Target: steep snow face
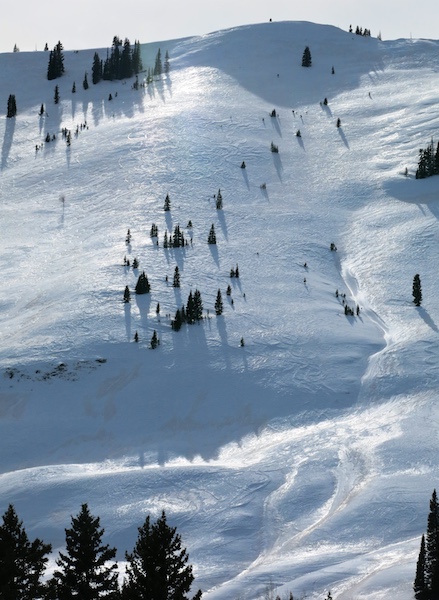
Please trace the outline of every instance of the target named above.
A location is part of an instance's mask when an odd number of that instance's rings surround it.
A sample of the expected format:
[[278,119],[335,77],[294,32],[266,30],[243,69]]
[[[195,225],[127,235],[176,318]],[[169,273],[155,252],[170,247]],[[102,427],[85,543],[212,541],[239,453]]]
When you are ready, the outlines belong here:
[[[269,23],[159,44],[171,57],[171,72],[137,91],[127,82],[102,82],[83,91],[84,72],[90,73],[94,50],[65,54],[66,75],[49,83],[45,78],[48,55],[42,52],[0,55],[1,89],[16,96],[18,116],[0,120],[1,153],[0,386],[1,507],[12,501],[29,532],[61,549],[64,529],[84,501],[99,517],[122,562],[147,512],[155,516],[164,508],[187,544],[199,585],[211,599],[254,598],[272,592],[319,598],[330,589],[336,598],[411,598],[416,556],[436,473],[438,287],[434,266],[438,262],[437,179],[415,181],[416,153],[436,134],[439,54],[436,42],[383,42],[308,23]],[[205,320],[173,333],[170,320],[195,288],[201,290]],[[182,249],[163,249],[163,236],[179,224],[189,244]],[[412,305],[411,289],[414,273],[420,273],[425,301],[418,310]],[[145,270],[152,293],[135,297],[134,284]],[[143,65],[152,67],[159,43],[142,46]],[[313,67],[300,67],[304,46],[310,46]],[[225,312],[215,317],[214,302],[220,288]],[[148,348],[154,329],[162,342],[155,351]],[[181,288],[171,286],[176,265],[181,272]],[[123,266],[125,257],[139,260],[138,270]],[[121,302],[127,284],[133,293],[130,305]],[[149,233],[153,222],[159,227],[158,246]],[[73,142],[68,147],[60,132],[70,128]],[[213,223],[218,244],[206,244]],[[221,189],[223,210],[216,210],[215,194]],[[171,199],[171,211],[162,210],[166,193]],[[55,85],[59,86],[61,103],[53,104]],[[344,303],[354,310],[354,316],[345,316]],[[238,264],[240,277],[229,278]]]

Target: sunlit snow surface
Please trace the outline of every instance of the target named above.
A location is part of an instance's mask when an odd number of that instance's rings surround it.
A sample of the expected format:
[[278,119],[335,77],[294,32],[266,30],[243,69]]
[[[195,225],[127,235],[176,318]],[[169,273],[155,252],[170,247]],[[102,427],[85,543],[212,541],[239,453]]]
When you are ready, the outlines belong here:
[[[55,81],[46,81],[48,53],[0,54],[0,84],[5,110],[9,93],[16,94],[17,118],[1,117],[0,211],[0,384],[1,512],[12,502],[30,534],[53,544],[54,553],[64,545],[64,529],[84,501],[89,503],[122,561],[147,513],[157,516],[163,507],[182,535],[205,598],[245,600],[275,594],[322,599],[329,589],[335,599],[411,598],[416,560],[432,490],[437,484],[439,265],[438,180],[414,180],[418,150],[436,136],[439,120],[439,42],[403,40],[383,42],[308,23],[270,23],[160,44],[171,56],[171,73],[138,92],[128,82],[102,82],[83,91],[84,71],[90,72],[94,51],[65,52],[66,75]],[[197,287],[202,293],[206,318],[202,323],[172,333],[169,318]],[[163,250],[163,235],[178,223],[192,242],[185,249]],[[152,286],[151,294],[121,303],[126,284],[132,289],[144,269]],[[410,299],[414,273],[421,275],[424,302],[417,310]],[[143,45],[143,65],[152,67],[158,44]],[[359,317],[346,317],[337,288],[351,307],[361,306]],[[220,287],[224,303],[224,315],[216,318],[213,304]],[[313,68],[300,67],[304,46],[310,46]],[[138,272],[123,267],[123,256],[141,261]],[[148,347],[154,328],[162,341],[154,352]],[[217,232],[217,247],[206,244],[212,222]],[[181,289],[171,287],[175,266],[181,270]],[[149,236],[152,223],[159,225],[159,248]],[[64,126],[73,131],[70,149],[60,135]],[[225,209],[216,211],[214,196],[221,189]],[[54,85],[60,85],[61,104],[53,104]],[[166,193],[171,197],[171,213],[162,211]],[[228,277],[238,262],[240,279]],[[269,152],[271,141],[279,146],[279,154]],[[124,242],[128,227],[132,235],[130,247]],[[57,140],[43,143],[48,131]],[[42,102],[48,115],[38,116]],[[230,282],[233,296],[224,294]]]

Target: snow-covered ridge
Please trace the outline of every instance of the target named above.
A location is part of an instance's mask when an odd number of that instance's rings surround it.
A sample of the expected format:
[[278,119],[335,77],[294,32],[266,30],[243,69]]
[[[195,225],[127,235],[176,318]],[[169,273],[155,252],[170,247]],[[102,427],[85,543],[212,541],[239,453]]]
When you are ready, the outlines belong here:
[[[94,50],[65,53],[66,74],[56,81],[46,81],[47,52],[0,54],[0,82],[5,110],[9,93],[16,94],[17,118],[1,117],[0,389],[1,499],[4,507],[13,502],[28,531],[60,548],[71,516],[87,501],[124,559],[147,510],[156,516],[163,507],[186,541],[199,585],[209,598],[257,598],[272,584],[278,592],[318,598],[330,588],[334,598],[411,598],[416,556],[437,471],[436,405],[439,310],[435,266],[438,262],[437,179],[414,181],[417,151],[438,133],[438,42],[384,42],[309,23],[267,23],[141,47],[144,66],[152,65],[158,46],[171,57],[171,73],[137,92],[128,82],[102,82],[83,91],[83,74],[91,69]],[[206,320],[172,332],[169,319],[195,287],[202,292]],[[161,241],[178,223],[194,241],[185,248],[164,250]],[[146,270],[152,294],[121,303],[126,284],[132,290],[141,271]],[[410,301],[413,274],[421,275],[425,302],[417,310]],[[85,125],[67,148],[60,130]],[[214,301],[220,287],[225,309],[221,318],[214,315]],[[123,256],[140,259],[139,272],[123,267]],[[304,46],[310,46],[313,67],[300,67]],[[360,306],[359,316],[344,316],[343,294],[350,307]],[[155,351],[147,349],[154,328],[162,341]],[[149,236],[152,222],[159,226],[159,248]],[[175,265],[181,272],[181,289],[171,287]],[[212,222],[218,239],[215,248],[206,243]],[[220,188],[225,208],[216,210],[214,196]],[[61,104],[53,104],[54,86],[59,84]],[[230,269],[239,263],[240,278],[230,279]],[[171,199],[171,213],[162,211],[166,193]],[[133,235],[129,248],[124,241],[128,227]],[[37,115],[43,102],[48,115]],[[57,139],[45,144],[47,132]]]

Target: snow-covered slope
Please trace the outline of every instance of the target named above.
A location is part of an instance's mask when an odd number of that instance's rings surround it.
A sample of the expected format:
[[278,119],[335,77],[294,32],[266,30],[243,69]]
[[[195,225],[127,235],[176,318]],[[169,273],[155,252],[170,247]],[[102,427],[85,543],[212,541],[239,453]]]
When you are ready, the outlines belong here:
[[[414,180],[418,148],[425,146],[439,126],[439,42],[427,41],[380,42],[324,26],[288,22],[249,26],[159,45],[171,56],[171,72],[150,86],[133,91],[132,82],[103,82],[84,91],[81,80],[90,72],[94,50],[65,54],[66,75],[55,81],[46,81],[47,53],[0,54],[0,82],[5,110],[8,94],[16,95],[18,117],[1,119],[0,388],[1,508],[13,502],[28,531],[61,549],[70,517],[87,501],[123,560],[147,512],[156,517],[164,507],[186,542],[198,581],[208,599],[255,598],[271,592],[319,598],[330,588],[334,598],[410,598],[416,558],[432,489],[436,485],[439,289],[435,274],[438,261],[437,180]],[[196,288],[201,291],[206,319],[173,333],[169,318]],[[192,242],[185,249],[163,249],[163,235],[179,224]],[[146,270],[152,294],[121,303],[126,284],[133,291],[139,273]],[[417,310],[410,299],[414,273],[420,273],[425,302]],[[158,45],[142,46],[144,66],[152,66]],[[218,288],[223,292],[224,314],[216,318],[214,304]],[[300,67],[304,46],[310,46],[313,68]],[[351,308],[361,307],[359,316],[345,317],[341,294]],[[137,273],[123,266],[123,256],[141,261]],[[64,127],[73,130],[72,144],[68,148],[60,133]],[[206,236],[214,223],[218,245],[209,247]],[[148,348],[154,328],[162,341],[155,351]],[[159,225],[159,248],[149,236],[152,223]],[[176,265],[181,271],[181,289],[171,287]],[[224,210],[216,210],[214,196],[221,188]],[[61,104],[53,104],[54,85],[59,84]],[[162,211],[166,193],[171,199],[171,213]],[[240,279],[228,277],[238,263]],[[124,243],[128,227],[132,235],[131,245]],[[279,154],[270,152],[271,141],[279,147]],[[45,144],[47,132],[57,139]],[[48,114],[38,116],[42,102]]]

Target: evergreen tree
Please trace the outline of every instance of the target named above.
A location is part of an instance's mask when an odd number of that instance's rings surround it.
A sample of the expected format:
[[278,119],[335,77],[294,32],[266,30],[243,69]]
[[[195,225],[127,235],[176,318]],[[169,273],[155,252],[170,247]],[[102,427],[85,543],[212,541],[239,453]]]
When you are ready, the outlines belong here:
[[154,330],[153,333],[150,344],[151,349],[156,349],[159,344],[160,343],[158,338],[156,330]]
[[78,515],[71,518],[71,528],[65,530],[66,538],[66,553],[60,553],[57,563],[59,569],[54,572],[50,587],[57,600],[71,600],[75,599],[88,600],[97,600],[103,598],[107,600],[116,600],[118,596],[118,582],[117,563],[112,562],[116,555],[116,549],[102,543],[104,529],[100,527],[100,519],[91,515],[87,504],[83,504]]
[[123,299],[124,303],[129,303],[131,299],[129,287],[127,286],[126,285],[124,292],[124,297]]
[[178,288],[180,288],[180,274],[178,266],[175,267],[175,268],[173,280],[173,287]]
[[134,74],[138,74],[143,68],[141,56],[141,52],[140,43],[138,40],[134,42],[134,48],[132,54],[132,69]]
[[415,598],[418,600],[437,600],[439,597],[439,506],[436,491],[434,489],[430,502],[430,509],[427,524],[427,531],[426,536],[422,535],[420,550],[417,563],[414,585]]
[[302,60],[302,66],[304,67],[308,67],[312,66],[312,62],[310,50],[308,46],[307,45],[303,53]]
[[164,73],[167,74],[169,73],[170,69],[169,55],[167,49],[165,54],[164,69]]
[[426,576],[425,578],[429,593],[429,598],[434,599],[439,598],[439,506],[436,491],[434,489],[430,503],[430,511],[428,517],[427,526],[426,541],[425,545],[426,549],[425,572]]
[[87,73],[86,71],[84,76],[83,83],[83,89],[86,90],[89,88],[88,77],[87,78]]
[[427,600],[428,596],[428,592],[426,584],[426,559],[425,536],[422,534],[420,550],[417,563],[415,580],[413,586],[416,600]]
[[223,305],[221,293],[220,289],[218,289],[217,295],[215,303],[215,312],[217,316],[220,316],[222,314],[223,310]]
[[171,207],[171,203],[170,201],[169,194],[167,194],[164,203],[164,211],[170,211]]
[[190,291],[187,302],[186,307],[185,315],[185,319],[188,324],[193,324],[195,321],[195,313],[194,300],[193,296],[192,291]]
[[74,80],[72,87],[72,93],[76,93],[76,84]]
[[[156,523],[151,523],[148,515],[144,524],[138,530],[138,538],[132,553],[126,553],[127,566],[122,595],[123,600],[139,599],[170,600],[188,600],[190,589],[194,579],[192,571],[192,566],[188,564],[188,553],[182,545],[181,536],[176,532],[176,528],[168,525],[164,510]],[[198,591],[192,600],[200,600],[202,591]]]
[[42,116],[43,116],[45,111],[44,106],[44,104],[42,103],[40,108],[39,115]]
[[128,38],[125,38],[120,58],[120,78],[130,78],[133,74],[133,68],[132,51],[130,42]]
[[92,82],[93,84],[97,84],[102,78],[103,72],[103,67],[102,62],[97,52],[95,52],[94,55],[92,66]]
[[171,323],[171,328],[175,331],[179,331],[182,325],[183,320],[182,317],[180,309],[177,309],[174,319]]
[[203,306],[200,292],[197,288],[194,293],[193,300],[193,312],[194,320],[198,321],[202,319]]
[[422,292],[420,278],[419,274],[414,275],[413,284],[413,301],[415,305],[415,306],[419,307],[421,305],[422,299]]
[[147,277],[144,271],[139,276],[136,285],[135,289],[135,293],[139,295],[149,293],[150,291],[150,285]]
[[162,67],[161,52],[160,48],[159,48],[156,55],[155,61],[154,72],[154,76],[160,76],[162,73]]
[[3,516],[3,522],[0,526],[0,598],[7,600],[32,600],[43,597],[44,586],[41,580],[48,560],[47,556],[51,551],[51,544],[45,544],[37,538],[31,542],[23,526],[23,522],[19,520],[13,505],[9,505]]
[[7,109],[7,118],[11,118],[16,116],[17,112],[16,100],[15,95],[11,94],[8,98]]
[[58,85],[55,86],[54,95],[54,103],[57,104],[59,103],[60,99],[59,89]]
[[216,236],[215,231],[214,224],[212,224],[211,227],[208,237],[208,244],[216,244]]
[[223,202],[222,195],[220,190],[219,188],[216,198],[216,209],[222,209],[223,207]]
[[153,237],[158,237],[158,228],[156,224],[154,223],[153,222],[151,228],[150,232],[150,236]]
[[134,337],[134,341],[137,343],[139,342],[139,338],[138,333],[136,330]]

